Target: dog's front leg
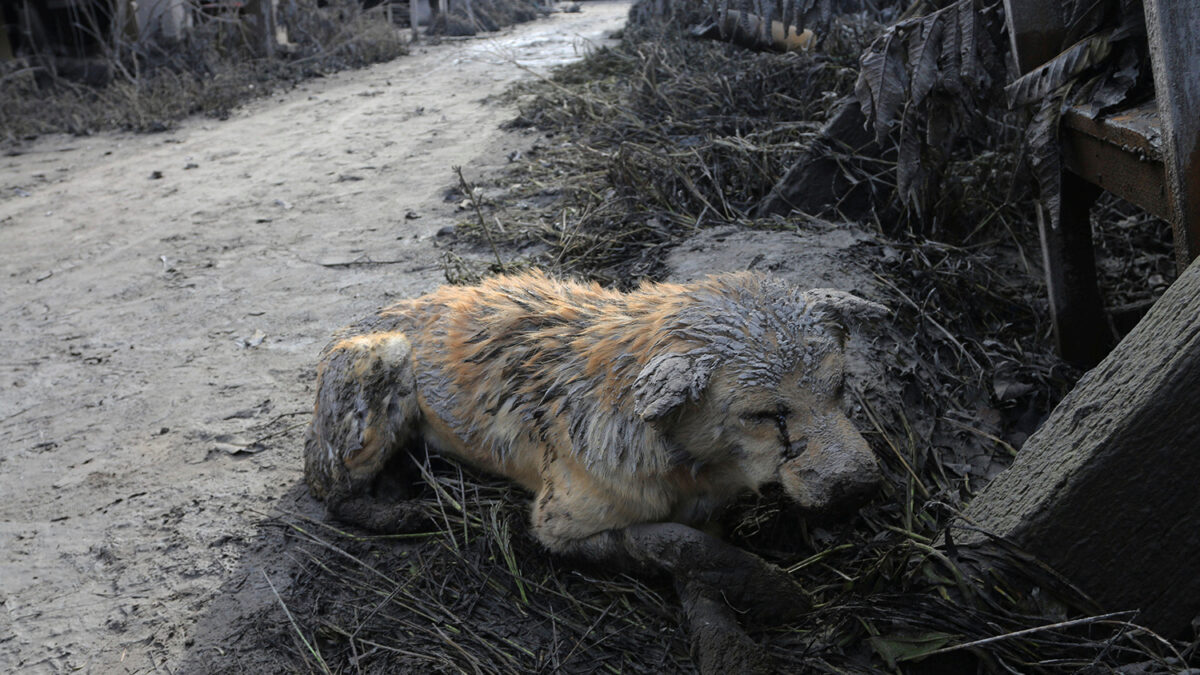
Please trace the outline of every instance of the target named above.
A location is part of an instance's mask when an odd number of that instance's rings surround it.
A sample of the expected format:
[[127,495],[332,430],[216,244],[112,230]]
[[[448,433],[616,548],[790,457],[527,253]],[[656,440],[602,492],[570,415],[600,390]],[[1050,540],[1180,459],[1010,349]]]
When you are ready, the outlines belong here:
[[785,571],[750,553],[694,528],[676,523],[647,523],[630,526],[615,532],[623,553],[634,560],[669,572],[680,582],[698,592],[721,598],[740,613],[751,614],[764,621],[785,621],[797,617],[810,609],[809,597]]
[[743,613],[764,621],[784,621],[797,617],[810,609],[809,599],[797,583],[783,570],[754,555],[688,526],[675,523],[647,523],[602,533],[578,542],[574,551],[595,560],[622,564],[641,572],[666,571],[674,577],[688,623],[693,657],[703,673],[752,672],[772,672],[767,657],[742,629],[736,617]]

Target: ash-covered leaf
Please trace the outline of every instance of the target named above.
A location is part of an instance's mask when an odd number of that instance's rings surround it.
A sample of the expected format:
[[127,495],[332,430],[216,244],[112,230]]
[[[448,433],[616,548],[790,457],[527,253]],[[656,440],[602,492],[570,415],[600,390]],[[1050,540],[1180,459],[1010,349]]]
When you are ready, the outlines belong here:
[[1140,52],[1131,45],[1127,45],[1121,52],[1116,68],[1101,76],[1100,84],[1092,91],[1091,102],[1095,104],[1097,116],[1106,114],[1122,106],[1138,83],[1142,73],[1141,64],[1142,60]]
[[738,17],[738,30],[743,34],[748,36],[753,34],[753,28],[752,21],[754,17],[753,0],[741,0],[740,5],[740,13]]
[[912,73],[911,78],[911,103],[917,105],[921,103],[937,83],[939,71],[939,59],[943,45],[944,22],[941,15],[936,15],[932,20],[921,24],[915,29],[921,32],[920,39],[910,40],[908,60]]
[[781,5],[781,14],[780,19],[783,25],[783,35],[788,35],[791,28],[794,24],[794,19],[797,9],[797,0],[782,0]]
[[974,88],[987,79],[978,61],[977,51],[979,42],[978,35],[979,27],[974,3],[961,2],[954,5],[954,13],[958,19],[959,49],[959,58],[962,79],[967,83],[969,88]]
[[763,43],[770,43],[772,39],[772,23],[777,17],[777,3],[773,0],[759,0],[761,7],[760,13],[762,20],[760,23],[761,31],[760,38]]
[[909,80],[903,61],[904,49],[903,38],[898,30],[889,30],[872,44],[870,50],[862,55],[860,76],[856,86],[856,93],[865,112],[874,125],[878,142],[885,139],[905,102]]
[[911,102],[905,109],[901,127],[897,167],[897,191],[902,201],[913,205],[918,211],[918,219],[921,215],[922,206],[916,187],[923,183],[925,171],[921,161],[921,136],[916,129],[918,122],[917,106]]
[[[939,81],[939,86],[956,97],[963,97],[969,95],[963,76],[964,69],[961,64],[963,36],[959,26],[958,10],[957,5],[953,5],[937,14],[948,15],[945,20],[950,29],[945,32],[943,40],[943,45],[938,55]],[[938,15],[932,15],[929,20],[933,20]]]
[[829,0],[812,0],[809,9],[803,13],[801,18],[802,24],[797,23],[805,28],[812,27],[816,27],[825,28],[829,26],[834,14],[834,3]]
[[1050,228],[1058,228],[1061,199],[1061,175],[1062,169],[1059,140],[1059,123],[1064,103],[1071,90],[1071,86],[1066,86],[1044,99],[1029,126],[1026,137],[1029,150],[1027,160],[1038,185],[1041,202],[1050,219]]
[[1107,17],[1114,4],[1111,0],[1063,0],[1061,7],[1065,35],[1062,44],[1072,44],[1098,31],[1105,23]]
[[[930,190],[929,182],[938,175],[964,122],[987,108],[993,79],[988,73],[1004,68],[993,43],[1001,40],[999,15],[991,9],[983,10],[975,0],[957,0],[934,12],[902,20],[888,27],[861,58],[856,94],[880,144],[888,138],[899,119],[897,186],[901,201],[920,210]],[[932,140],[939,148],[929,147]]]
[[1112,51],[1112,38],[1113,30],[1109,29],[1081,40],[1049,61],[1016,80],[1005,89],[1010,107],[1040,100],[1061,87],[1089,68],[1096,66],[1106,59]]

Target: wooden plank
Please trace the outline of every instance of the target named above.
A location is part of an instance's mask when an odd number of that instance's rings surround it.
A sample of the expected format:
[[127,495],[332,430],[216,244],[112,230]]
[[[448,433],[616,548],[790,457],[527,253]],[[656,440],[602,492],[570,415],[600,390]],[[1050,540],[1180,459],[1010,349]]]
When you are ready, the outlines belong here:
[[1145,0],[1144,5],[1156,93],[1163,130],[1164,163],[1166,168],[1167,194],[1172,213],[1170,219],[1174,227],[1176,256],[1181,270],[1200,253],[1200,115],[1196,115],[1200,107],[1200,3],[1175,0]]
[[[1085,375],[1021,449],[1013,465],[983,489],[963,512],[963,522],[1014,542],[1048,563],[1109,610],[1141,609],[1134,620],[1168,637],[1192,638],[1191,622],[1200,612],[1200,502],[1195,496],[1200,480],[1200,415],[1196,415],[1196,384],[1200,379],[1200,264],[1192,264],[1103,362]],[[975,545],[986,539],[976,530],[954,534],[960,545]]]
[[1021,74],[1027,73],[1046,62],[1060,53],[1065,33],[1059,0],[1004,0],[1006,22],[1013,52]]
[[[1062,135],[1063,163],[1069,171],[1158,217],[1170,220],[1173,214],[1166,194],[1164,166],[1161,162],[1145,161],[1115,145],[1087,135],[1064,129]],[[1071,199],[1070,195],[1064,193],[1064,199]]]
[[1161,218],[1170,219],[1172,215],[1165,188],[1165,178],[1162,160],[1162,143],[1157,104],[1153,101],[1108,117],[1096,117],[1094,106],[1081,106],[1069,108],[1062,117],[1062,143],[1064,164],[1068,169],[1081,177]]
[[1068,361],[1085,368],[1095,365],[1107,354],[1114,340],[1103,311],[1103,304],[1097,285],[1094,252],[1090,221],[1090,209],[1099,194],[1099,188],[1071,172],[1063,172],[1058,227],[1053,227],[1048,213],[1039,205],[1037,211],[1053,331],[1060,354]]
[[1066,127],[1118,146],[1149,161],[1161,161],[1163,152],[1161,124],[1157,101],[1152,99],[1133,107],[1104,116],[1099,115],[1100,106],[1094,102],[1071,106],[1064,111],[1061,123]]

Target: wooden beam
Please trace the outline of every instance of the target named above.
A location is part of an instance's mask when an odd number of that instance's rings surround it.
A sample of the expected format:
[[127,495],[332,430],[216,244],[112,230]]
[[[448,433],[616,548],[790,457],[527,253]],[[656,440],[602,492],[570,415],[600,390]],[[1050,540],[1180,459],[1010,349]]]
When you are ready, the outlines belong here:
[[[1060,130],[1064,163],[1067,169],[1096,185],[1168,221],[1173,216],[1166,197],[1164,165],[1162,161],[1161,128],[1156,101],[1151,101],[1110,116],[1099,116],[1097,106],[1093,104],[1069,107],[1063,114]],[[1070,198],[1070,194],[1064,190],[1064,198]]]
[[1056,220],[1039,204],[1036,209],[1054,336],[1060,353],[1067,361],[1084,368],[1093,367],[1107,354],[1114,341],[1103,311],[1103,304],[1097,283],[1094,248],[1090,220],[1090,210],[1100,192],[1099,188],[1073,173],[1064,171],[1062,177],[1060,209]]
[[1200,4],[1175,0],[1145,0],[1144,5],[1156,94],[1162,124],[1164,160],[1167,182],[1167,196],[1171,210],[1177,260],[1181,270],[1200,254],[1200,115],[1196,115],[1200,107]]
[[1065,32],[1060,7],[1060,2],[1043,0],[1004,0],[1006,22],[1013,52],[1021,74],[1027,73],[1061,53]]
[[[1200,612],[1200,501],[1195,494],[1200,481],[1200,428],[1196,390],[1200,377],[1200,265],[1197,261],[1186,270],[1123,341],[1064,398],[1041,427],[1025,443],[1013,465],[982,490],[962,513],[964,522],[1016,543],[1061,573],[1109,610],[1140,609],[1134,620],[1169,637],[1191,635],[1191,622]],[[955,537],[957,543],[975,545],[986,539],[973,529]]]

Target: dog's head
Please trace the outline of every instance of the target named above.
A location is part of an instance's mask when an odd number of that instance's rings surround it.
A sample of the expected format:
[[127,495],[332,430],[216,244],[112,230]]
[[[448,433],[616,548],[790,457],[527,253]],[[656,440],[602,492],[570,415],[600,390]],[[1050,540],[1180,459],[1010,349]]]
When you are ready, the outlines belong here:
[[688,348],[660,355],[644,367],[635,386],[635,406],[642,419],[664,427],[686,456],[702,464],[719,464],[744,486],[754,488],[777,481],[804,510],[827,512],[855,502],[874,491],[882,478],[872,449],[843,412],[844,346],[848,327],[888,315],[885,307],[837,290],[800,291],[760,276],[711,277],[698,305],[684,314],[675,332]]

